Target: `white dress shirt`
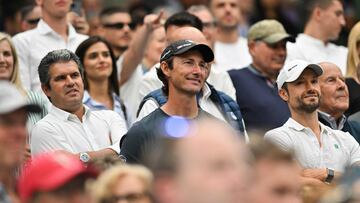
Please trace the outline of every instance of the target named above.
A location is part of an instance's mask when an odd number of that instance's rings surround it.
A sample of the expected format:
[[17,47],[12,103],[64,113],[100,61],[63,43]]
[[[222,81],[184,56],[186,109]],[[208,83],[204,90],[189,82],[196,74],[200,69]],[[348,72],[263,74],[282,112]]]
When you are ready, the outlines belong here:
[[336,64],[341,70],[344,75],[346,73],[347,55],[348,51],[346,47],[336,45],[330,42],[326,44],[322,41],[305,34],[299,34],[296,39],[295,43],[287,42],[287,62],[296,59],[301,59],[307,61],[311,63],[330,62]]
[[239,37],[236,43],[221,43],[223,42],[216,41],[214,45],[214,49],[215,61],[219,67],[223,68],[224,72],[232,69],[240,69],[245,67],[252,63],[252,58],[250,54],[249,55],[247,39],[243,38],[244,37]]
[[54,106],[52,106],[48,115],[35,124],[31,133],[30,142],[32,156],[44,152],[59,150],[65,150],[74,153],[97,151],[102,149],[109,148],[118,153],[120,152],[119,143],[121,138],[127,131],[126,122],[116,112],[108,110],[101,110],[93,111],[84,105],[85,111],[81,122],[76,115],[70,113],[62,110]]
[[41,90],[41,86],[38,74],[38,66],[41,60],[48,52],[59,49],[67,49],[74,52],[78,46],[81,42],[88,38],[88,36],[76,33],[74,27],[69,24],[68,27],[68,37],[67,41],[57,33],[49,27],[47,23],[42,20],[40,20],[36,28],[18,34],[13,37],[13,41],[18,54],[19,62],[20,74],[23,86],[28,90],[38,91]]
[[321,130],[320,136],[321,144],[321,147],[316,136],[310,128],[303,126],[291,118],[281,127],[268,131],[265,135],[265,139],[269,140],[277,145],[281,148],[288,151],[293,150],[296,158],[302,167],[307,168],[330,168],[338,171],[343,172],[346,166],[350,166],[356,162],[360,161],[360,149],[359,145],[353,137],[349,133],[337,130],[334,130],[324,125],[319,122]]

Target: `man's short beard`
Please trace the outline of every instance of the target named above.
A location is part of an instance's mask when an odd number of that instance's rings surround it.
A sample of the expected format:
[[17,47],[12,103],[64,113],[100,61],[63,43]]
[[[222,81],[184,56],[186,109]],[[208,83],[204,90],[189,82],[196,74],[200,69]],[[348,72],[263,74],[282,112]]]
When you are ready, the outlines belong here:
[[222,30],[229,31],[237,30],[238,26],[237,24],[233,25],[224,25],[220,23],[218,25]]
[[320,97],[318,97],[318,101],[316,103],[306,104],[299,98],[298,99],[299,106],[296,108],[304,112],[308,113],[312,113],[318,109],[320,105],[320,101],[319,103]]

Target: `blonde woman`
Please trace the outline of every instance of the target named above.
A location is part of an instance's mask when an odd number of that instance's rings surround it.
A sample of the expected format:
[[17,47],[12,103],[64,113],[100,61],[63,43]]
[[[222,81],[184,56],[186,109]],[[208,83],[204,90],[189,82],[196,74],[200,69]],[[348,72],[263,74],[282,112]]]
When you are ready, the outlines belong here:
[[[37,104],[42,107],[42,112],[38,114],[39,113],[29,113],[28,118],[28,131],[30,131],[33,125],[47,114],[47,106],[49,102],[42,93],[29,91],[26,91],[23,87],[20,76],[20,72],[18,58],[17,53],[13,44],[11,37],[6,33],[0,32],[0,80],[7,80],[14,84],[17,88],[23,95],[27,97],[29,103]],[[27,145],[26,159],[30,157],[30,150]]]
[[96,203],[115,203],[124,200],[131,203],[152,203],[151,188],[152,188],[153,176],[149,169],[143,166],[137,165],[130,165],[122,164],[120,165],[116,165],[103,172],[93,184],[91,189],[91,193]]
[[360,112],[360,79],[359,81],[360,63],[360,22],[359,22],[354,25],[354,26],[351,31],[348,40],[348,51],[347,66],[347,70],[346,77],[347,75],[346,83],[348,87],[349,91],[349,108],[345,114],[348,116],[352,115],[358,112]]

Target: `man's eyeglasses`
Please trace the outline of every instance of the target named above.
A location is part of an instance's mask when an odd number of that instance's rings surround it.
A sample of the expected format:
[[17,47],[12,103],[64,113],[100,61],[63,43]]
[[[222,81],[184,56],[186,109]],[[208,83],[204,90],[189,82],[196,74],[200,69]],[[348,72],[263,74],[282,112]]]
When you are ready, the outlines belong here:
[[26,22],[33,25],[37,24],[40,20],[40,18],[35,18],[37,19],[27,19]]
[[130,203],[135,203],[144,198],[145,197],[150,197],[150,194],[148,192],[145,192],[141,193],[131,193],[124,195],[115,195],[110,197],[109,199],[110,201],[108,202],[113,202],[111,203],[122,201],[120,200],[125,200]]
[[107,28],[122,29],[123,29],[126,24],[131,30],[135,30],[136,26],[136,24],[134,23],[126,23],[118,22],[120,23],[106,24],[102,25]]

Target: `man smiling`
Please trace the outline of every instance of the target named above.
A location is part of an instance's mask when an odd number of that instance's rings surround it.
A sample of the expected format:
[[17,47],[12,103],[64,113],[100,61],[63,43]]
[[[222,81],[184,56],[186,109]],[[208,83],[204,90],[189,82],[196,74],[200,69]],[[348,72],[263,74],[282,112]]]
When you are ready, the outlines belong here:
[[142,162],[142,156],[145,151],[145,147],[151,147],[151,143],[155,140],[156,136],[163,135],[170,135],[165,130],[166,121],[171,121],[170,117],[176,116],[176,121],[180,121],[179,116],[185,119],[193,119],[205,116],[212,117],[198,107],[196,95],[200,92],[205,82],[209,66],[207,64],[214,60],[214,55],[210,47],[204,44],[197,44],[189,40],[180,40],[174,42],[167,47],[163,52],[160,59],[160,67],[157,71],[158,77],[164,83],[163,91],[168,97],[167,102],[162,106],[151,113],[135,124],[133,126],[125,136],[121,146],[121,154],[126,158],[128,162]]
[[318,121],[317,109],[320,103],[320,86],[318,82],[318,77],[324,73],[319,65],[311,64],[301,60],[294,60],[285,66],[280,73],[277,79],[277,83],[280,97],[287,102],[291,113],[291,117],[283,126],[270,131],[266,133],[265,138],[273,142],[288,151],[295,151],[295,157],[303,168],[302,174],[303,182],[311,184],[321,184],[321,182],[330,183],[335,178],[339,177],[339,172],[343,172],[346,166],[350,166],[359,163],[360,159],[360,149],[359,145],[352,136],[347,133],[329,128]]

